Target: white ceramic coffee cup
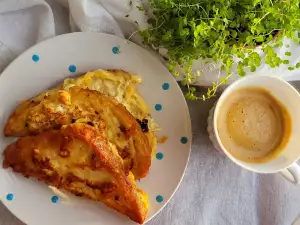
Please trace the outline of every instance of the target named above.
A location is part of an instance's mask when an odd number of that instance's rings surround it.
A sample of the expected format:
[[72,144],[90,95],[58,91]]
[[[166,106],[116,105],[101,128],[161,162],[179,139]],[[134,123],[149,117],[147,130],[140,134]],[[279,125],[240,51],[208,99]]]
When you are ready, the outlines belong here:
[[[240,79],[232,84],[224,91],[214,107],[211,109],[208,121],[208,128],[209,136],[215,147],[223,152],[236,164],[246,169],[254,172],[267,174],[279,172],[288,180],[296,184],[300,184],[300,167],[297,163],[297,161],[300,157],[300,95],[296,89],[288,83],[280,78],[268,76],[250,76]],[[217,119],[219,114],[221,113],[220,108],[229,95],[234,91],[244,87],[260,87],[267,90],[287,108],[291,116],[292,122],[292,131],[289,140],[284,149],[280,154],[280,155],[268,162],[256,164],[242,161],[236,158],[223,146],[218,133],[217,126]]]

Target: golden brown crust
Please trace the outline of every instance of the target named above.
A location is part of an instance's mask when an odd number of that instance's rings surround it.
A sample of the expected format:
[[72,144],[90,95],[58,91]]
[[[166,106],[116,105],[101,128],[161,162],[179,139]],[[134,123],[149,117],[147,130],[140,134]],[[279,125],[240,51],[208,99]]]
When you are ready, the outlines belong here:
[[137,121],[128,111],[124,106],[112,98],[95,91],[74,86],[67,90],[51,90],[42,96],[40,95],[32,100],[26,101],[19,106],[9,119],[4,130],[6,136],[21,136],[38,134],[46,130],[54,129],[58,129],[62,126],[71,124],[75,122],[82,122],[87,123],[99,129],[104,127],[108,136],[109,141],[117,147],[120,155],[124,155],[122,151],[126,151],[128,157],[124,158],[125,171],[131,170],[136,179],[144,178],[148,173],[151,162],[151,152],[152,150],[147,137],[142,131]]
[[134,221],[139,223],[143,223],[146,217],[148,206],[147,196],[144,192],[137,188],[134,180],[124,173],[122,159],[114,152],[106,138],[104,131],[85,124],[74,124],[64,127],[58,131],[46,131],[41,133],[36,136],[29,136],[20,138],[17,142],[11,144],[5,149],[3,167],[12,167],[15,172],[21,173],[26,177],[34,177],[51,185],[69,191],[74,194],[102,202],[108,206],[126,215]]

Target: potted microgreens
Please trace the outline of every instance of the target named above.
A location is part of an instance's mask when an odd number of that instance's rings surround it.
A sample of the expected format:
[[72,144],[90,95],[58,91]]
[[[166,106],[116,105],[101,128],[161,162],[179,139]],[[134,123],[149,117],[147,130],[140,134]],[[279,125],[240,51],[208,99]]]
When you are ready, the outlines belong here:
[[[291,64],[289,60],[278,56],[274,49],[282,46],[284,37],[292,39],[295,43],[299,43],[297,31],[300,30],[300,17],[299,0],[184,0],[149,0],[149,4],[151,11],[151,16],[148,22],[151,26],[147,29],[139,31],[143,38],[144,43],[155,48],[163,48],[167,50],[169,70],[176,76],[179,72],[175,69],[177,64],[185,70],[182,84],[188,87],[190,91],[185,95],[189,99],[197,99],[201,98],[204,100],[215,95],[217,89],[220,85],[225,84],[232,74],[236,73],[241,76],[245,76],[247,72],[254,72],[262,63],[266,63],[271,68],[277,67],[282,64],[286,64],[287,70],[293,70],[300,67],[300,63]],[[212,87],[208,89],[207,94],[200,97],[196,96],[195,89],[190,86],[200,74],[192,70],[193,62],[201,58],[203,61],[212,60],[219,64],[219,72],[226,71],[224,76],[212,83]],[[286,51],[285,56],[290,56],[292,52]],[[265,54],[258,54],[258,48]]]

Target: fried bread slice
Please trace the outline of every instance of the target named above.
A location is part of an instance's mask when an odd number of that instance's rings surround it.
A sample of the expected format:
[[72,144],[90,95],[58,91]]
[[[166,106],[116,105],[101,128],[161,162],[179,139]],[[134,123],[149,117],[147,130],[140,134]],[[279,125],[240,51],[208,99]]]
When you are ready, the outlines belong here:
[[115,149],[111,147],[106,137],[104,131],[86,124],[73,124],[64,127],[58,131],[46,131],[41,133],[36,136],[28,136],[20,138],[16,142],[11,144],[5,149],[3,167],[6,168],[11,167],[16,172],[21,173],[26,177],[34,177],[54,187],[68,191],[76,195],[102,202],[109,207],[114,209],[121,213],[126,215],[135,222],[144,223],[148,209],[148,201],[147,194],[138,188],[133,178],[132,174],[126,175],[123,169],[123,165],[122,160]]
[[149,140],[134,117],[129,112],[124,106],[114,99],[99,92],[88,89],[84,89],[74,85],[67,90],[62,90],[54,89],[41,94],[34,98],[23,102],[10,117],[7,123],[4,131],[6,136],[22,136],[38,134],[46,130],[57,129],[64,125],[68,125],[74,123],[86,123],[96,127],[98,129],[104,129],[110,142],[115,145],[120,155],[124,161],[124,168],[126,172],[131,171],[137,180],[146,176],[149,170],[151,163],[151,153],[152,149],[149,143]]
[[159,128],[150,115],[150,107],[139,93],[137,89],[137,84],[142,84],[142,81],[140,77],[122,70],[116,69],[112,69],[108,70],[102,70],[88,71],[85,75],[74,78],[69,78],[65,79],[63,83],[60,87],[62,89],[67,90],[71,87],[76,86],[89,89],[98,91],[115,99],[120,103],[125,106],[128,111],[138,120],[141,126],[143,131],[146,135],[152,148],[152,156],[155,156],[157,142],[156,138],[155,133]]

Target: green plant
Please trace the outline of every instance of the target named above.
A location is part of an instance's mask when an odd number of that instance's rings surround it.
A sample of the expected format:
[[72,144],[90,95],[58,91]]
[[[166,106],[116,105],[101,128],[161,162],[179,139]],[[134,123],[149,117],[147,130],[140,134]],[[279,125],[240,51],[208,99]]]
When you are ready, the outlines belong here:
[[[283,45],[282,41],[284,37],[291,38],[295,43],[299,43],[298,35],[296,31],[300,30],[300,17],[299,0],[181,0],[149,0],[150,5],[153,15],[148,21],[150,28],[140,31],[144,41],[144,43],[156,48],[165,48],[168,50],[169,64],[169,69],[173,74],[178,75],[178,71],[175,70],[175,66],[179,65],[184,69],[185,73],[182,84],[188,86],[189,90],[185,97],[192,99],[198,99],[195,93],[195,89],[189,86],[194,83],[199,73],[193,73],[192,68],[193,62],[198,59],[209,60],[213,60],[219,63],[220,67],[220,71],[226,71],[226,76],[222,77],[213,83],[211,88],[207,89],[207,94],[200,97],[204,100],[215,95],[217,89],[220,85],[225,84],[229,77],[235,72],[241,76],[244,76],[248,70],[254,72],[263,62],[273,68],[285,63],[290,71],[300,67],[300,63],[291,66],[289,60],[280,58],[273,49]],[[257,53],[256,48],[259,44],[264,52],[264,59]],[[238,62],[236,71],[231,71],[236,57]],[[292,54],[288,51],[284,54],[288,57]]]

